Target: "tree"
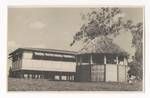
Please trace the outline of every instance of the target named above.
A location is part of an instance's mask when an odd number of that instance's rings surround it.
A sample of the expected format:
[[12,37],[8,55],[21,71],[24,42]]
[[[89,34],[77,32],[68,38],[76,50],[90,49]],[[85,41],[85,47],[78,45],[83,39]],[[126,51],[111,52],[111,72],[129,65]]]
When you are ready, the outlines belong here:
[[130,77],[132,75],[137,77],[137,79],[142,79],[143,77],[143,72],[141,64],[137,61],[135,60],[134,60],[128,64],[130,68],[130,71],[129,69],[128,73]]
[[84,42],[87,42],[88,40],[92,40],[96,37],[101,36],[106,36],[106,37],[110,35],[114,35],[114,36],[118,35],[120,30],[121,30],[123,25],[122,24],[122,13],[120,9],[118,8],[101,8],[99,9],[92,9],[92,11],[91,12],[87,14],[87,23],[83,24],[81,28],[80,27],[80,31],[75,34],[73,38],[74,38],[73,43],[72,41],[71,46],[77,41],[82,40],[80,39],[84,39]]
[[132,42],[132,46],[135,47],[136,51],[135,53],[135,57],[131,63],[129,63],[130,69],[129,73],[130,75],[134,75],[141,79],[143,78],[143,25],[142,23],[138,23],[135,25],[130,26],[131,30],[130,28],[133,37]]
[[121,29],[122,30],[126,30],[132,33],[133,38],[132,41],[132,46],[135,47],[136,51],[135,54],[135,58],[134,62],[136,62],[136,64],[134,63],[129,64],[132,65],[132,64],[134,65],[130,68],[132,72],[131,73],[135,70],[133,69],[139,70],[136,72],[142,73],[141,70],[143,68],[142,64],[143,58],[142,60],[143,56],[142,51],[144,50],[142,49],[143,43],[143,25],[142,23],[132,24],[134,23],[130,20],[124,21],[123,18],[123,12],[118,8],[110,8],[102,7],[104,8],[95,9],[91,9],[91,13],[90,11],[87,15],[84,16],[87,16],[86,21],[87,22],[83,24],[79,31],[73,37],[73,42],[69,45],[73,46],[76,41],[83,40],[85,44],[86,43],[93,40],[94,39],[99,36],[100,36],[109,37],[107,38],[105,39],[111,38],[108,36],[112,36],[113,35],[115,37],[120,34]]
[[143,56],[143,52],[142,54],[143,50],[143,24],[141,23],[139,23],[135,25],[133,29],[131,29],[131,30],[133,37],[132,42],[133,48],[134,46],[136,50],[135,55],[135,60],[138,61],[142,66],[143,62],[143,58],[142,60]]

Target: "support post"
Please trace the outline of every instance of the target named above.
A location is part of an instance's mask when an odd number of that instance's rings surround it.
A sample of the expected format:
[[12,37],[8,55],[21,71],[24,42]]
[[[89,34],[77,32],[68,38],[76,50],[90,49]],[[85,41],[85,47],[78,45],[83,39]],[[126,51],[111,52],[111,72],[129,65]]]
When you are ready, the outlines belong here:
[[125,68],[125,81],[127,81],[127,73],[126,68],[127,68],[126,64],[127,66],[127,60],[124,56],[124,60],[123,64]]
[[33,78],[35,79],[35,74],[33,74]]
[[82,65],[82,59],[80,54],[79,59],[80,59],[79,62],[80,60],[80,65]]
[[67,74],[66,76],[66,81],[67,79]]
[[32,80],[33,78],[33,72],[32,74]]
[[117,82],[119,82],[119,66],[118,57],[117,55],[116,59],[117,71]]
[[90,64],[93,65],[93,58],[91,53],[90,58]]
[[104,56],[104,81],[106,81],[106,69],[107,59],[105,55]]
[[125,57],[124,58],[124,63],[123,61],[124,65],[127,65],[127,61]]
[[76,64],[78,67],[78,59],[77,55],[75,56],[76,60]]
[[72,77],[72,78],[74,82],[74,74]]
[[62,75],[59,75],[59,79],[61,82],[62,79]]
[[70,74],[70,80],[72,80],[72,76]]
[[108,63],[107,62],[106,56],[104,56],[104,64]]
[[118,57],[117,55],[116,60],[116,64],[118,65],[119,64]]
[[30,78],[29,75],[31,74],[27,74],[27,78],[29,79]]
[[24,72],[22,78],[26,78],[23,76],[25,75]]
[[67,75],[67,79],[69,82],[69,75]]
[[67,76],[67,81],[69,81],[69,78],[67,74],[66,78]]

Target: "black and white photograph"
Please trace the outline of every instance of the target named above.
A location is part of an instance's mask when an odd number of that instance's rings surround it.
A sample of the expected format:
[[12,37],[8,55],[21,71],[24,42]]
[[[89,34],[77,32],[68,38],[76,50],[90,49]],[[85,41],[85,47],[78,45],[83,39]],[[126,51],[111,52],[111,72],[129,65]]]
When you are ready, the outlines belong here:
[[145,71],[144,60],[144,46],[145,42],[144,35],[144,6],[106,6],[86,7],[82,6],[78,7],[37,7],[9,6],[7,14],[7,90],[10,91],[141,91],[141,93],[144,89],[144,75]]

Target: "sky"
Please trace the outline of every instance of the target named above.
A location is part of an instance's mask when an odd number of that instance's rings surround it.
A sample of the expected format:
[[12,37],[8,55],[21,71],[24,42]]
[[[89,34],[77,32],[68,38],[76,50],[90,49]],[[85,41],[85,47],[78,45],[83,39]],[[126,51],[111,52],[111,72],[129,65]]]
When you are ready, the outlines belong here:
[[[46,8],[40,8],[42,7],[36,8],[17,8],[9,7],[8,12],[8,52],[12,51],[17,48],[22,47],[44,48],[56,49],[65,50],[70,50],[75,51],[79,50],[82,45],[79,43],[75,44],[72,48],[70,45],[73,39],[73,35],[77,32],[78,32],[83,23],[81,16],[82,13],[85,13],[89,11],[89,8],[50,8],[52,7]],[[125,32],[125,31],[122,33],[113,41],[117,44],[122,48],[126,50],[129,54],[133,55],[135,50],[131,46],[132,36],[129,32]],[[143,12],[142,8],[121,8],[121,9],[124,14],[125,20],[131,19],[134,23],[140,22],[143,22]]]

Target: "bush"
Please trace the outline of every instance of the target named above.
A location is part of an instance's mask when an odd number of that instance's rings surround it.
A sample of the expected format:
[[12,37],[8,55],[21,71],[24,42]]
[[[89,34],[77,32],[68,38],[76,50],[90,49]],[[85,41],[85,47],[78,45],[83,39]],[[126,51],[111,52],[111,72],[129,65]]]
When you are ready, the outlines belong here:
[[133,61],[129,63],[129,66],[130,68],[128,72],[129,76],[133,76],[131,75],[135,76],[137,77],[135,78],[139,80],[143,78],[143,69],[142,65],[138,62],[137,61]]

